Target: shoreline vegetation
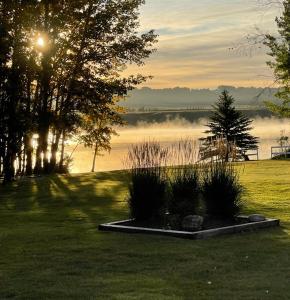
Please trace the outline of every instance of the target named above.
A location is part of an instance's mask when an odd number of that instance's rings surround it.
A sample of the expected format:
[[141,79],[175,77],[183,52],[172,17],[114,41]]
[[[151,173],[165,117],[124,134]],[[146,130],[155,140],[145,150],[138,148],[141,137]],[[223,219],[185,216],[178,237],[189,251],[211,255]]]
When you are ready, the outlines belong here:
[[121,105],[128,108],[141,109],[145,107],[150,108],[160,107],[163,108],[179,108],[211,106],[220,93],[224,90],[228,90],[231,95],[236,99],[236,105],[260,106],[264,105],[263,100],[270,100],[276,102],[275,94],[278,92],[277,88],[261,87],[244,87],[224,86],[220,86],[215,89],[196,89],[177,87],[171,88],[155,89],[147,87],[140,88],[130,91],[126,100],[121,102]]

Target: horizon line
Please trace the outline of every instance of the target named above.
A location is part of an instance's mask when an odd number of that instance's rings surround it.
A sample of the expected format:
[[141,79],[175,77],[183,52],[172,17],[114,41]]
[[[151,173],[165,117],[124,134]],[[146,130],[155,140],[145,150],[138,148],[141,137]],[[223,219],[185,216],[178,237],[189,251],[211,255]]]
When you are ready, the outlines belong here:
[[163,87],[158,88],[154,87],[147,86],[137,87],[132,90],[140,90],[145,89],[156,90],[175,89],[180,89],[199,90],[213,90],[211,91],[217,90],[221,88],[232,88],[239,89],[237,88],[254,89],[277,89],[280,87],[261,86],[241,86],[225,85],[221,85],[214,88],[207,88],[205,87],[197,88],[182,86]]

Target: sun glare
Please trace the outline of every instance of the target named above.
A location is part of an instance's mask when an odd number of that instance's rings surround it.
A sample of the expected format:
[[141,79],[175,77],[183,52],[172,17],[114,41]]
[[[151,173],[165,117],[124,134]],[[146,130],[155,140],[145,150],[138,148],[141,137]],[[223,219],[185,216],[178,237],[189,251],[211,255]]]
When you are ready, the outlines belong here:
[[37,45],[40,47],[44,47],[45,46],[45,42],[43,38],[41,37],[40,36],[37,40]]

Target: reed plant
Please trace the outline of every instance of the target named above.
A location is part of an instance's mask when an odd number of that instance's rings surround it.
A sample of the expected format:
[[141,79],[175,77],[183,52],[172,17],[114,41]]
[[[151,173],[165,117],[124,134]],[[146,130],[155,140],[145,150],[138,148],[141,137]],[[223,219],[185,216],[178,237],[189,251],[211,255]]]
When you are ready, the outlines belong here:
[[148,220],[159,219],[163,216],[165,208],[167,184],[166,168],[168,157],[168,148],[161,146],[157,141],[148,141],[138,144],[132,145],[129,149],[127,157],[125,161],[126,167],[130,169],[131,180],[129,190],[128,203],[131,217],[138,221],[144,221]]
[[161,146],[160,142],[150,141],[132,145],[129,149],[127,157],[125,161],[125,166],[129,169],[131,177],[129,188],[128,202],[130,213],[130,217],[138,221],[145,221],[164,220],[165,216],[172,216],[180,223],[185,216],[199,214],[205,214],[210,218],[223,219],[225,220],[232,219],[240,212],[242,205],[242,200],[243,188],[239,181],[239,175],[232,164],[223,160],[219,161],[212,161],[208,163],[197,163],[198,153],[198,148],[195,142],[189,139],[183,139],[169,147]]
[[168,206],[168,212],[172,215],[177,215],[180,220],[187,215],[197,214],[199,203],[199,198],[200,190],[199,186],[200,180],[199,181],[200,174],[198,165],[196,163],[198,151],[196,143],[192,140],[188,138],[179,141],[172,146],[170,150],[170,154],[172,167],[170,168],[171,172],[169,177],[170,187]]
[[239,181],[239,174],[232,164],[224,161],[217,161],[215,162],[211,162],[203,165],[202,168],[203,175],[201,192],[202,196],[205,206],[207,215],[212,218],[225,219],[232,219],[241,212],[242,204],[242,195],[244,190],[242,186]]

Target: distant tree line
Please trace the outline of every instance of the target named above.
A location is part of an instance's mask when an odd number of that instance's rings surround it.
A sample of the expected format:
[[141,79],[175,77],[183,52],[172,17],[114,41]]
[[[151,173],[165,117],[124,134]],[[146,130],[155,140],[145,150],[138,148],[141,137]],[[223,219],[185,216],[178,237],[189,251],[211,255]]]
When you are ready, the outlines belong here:
[[131,109],[136,109],[145,110],[157,108],[162,109],[178,109],[211,107],[220,93],[224,90],[227,90],[236,99],[236,105],[241,106],[264,106],[263,101],[265,98],[275,102],[276,100],[275,95],[279,89],[273,88],[237,87],[229,86],[220,86],[215,89],[194,89],[178,87],[173,88],[155,89],[144,87],[140,89],[136,89],[130,92],[129,93],[129,97],[126,101],[122,102],[122,105]]
[[[80,142],[88,146],[94,146],[96,151],[109,147],[110,136],[114,133],[112,125],[122,123],[118,101],[137,85],[147,79],[141,75],[125,77],[120,75],[128,63],[142,65],[144,60],[154,51],[153,46],[156,41],[156,34],[152,31],[141,35],[137,34],[139,9],[144,0],[64,0],[60,1],[44,0],[10,0],[0,2],[0,173],[4,175],[4,182],[11,181],[16,174],[25,175],[65,171],[65,142],[73,135],[77,135]],[[34,148],[32,142],[34,137],[36,141]]]

